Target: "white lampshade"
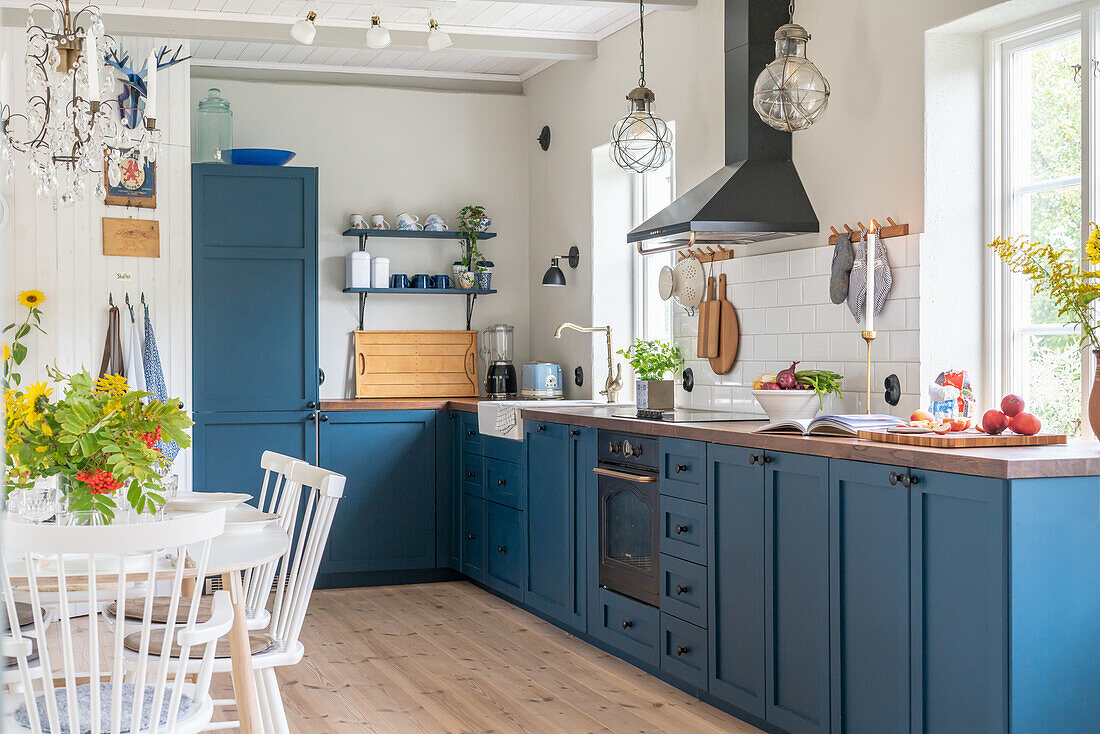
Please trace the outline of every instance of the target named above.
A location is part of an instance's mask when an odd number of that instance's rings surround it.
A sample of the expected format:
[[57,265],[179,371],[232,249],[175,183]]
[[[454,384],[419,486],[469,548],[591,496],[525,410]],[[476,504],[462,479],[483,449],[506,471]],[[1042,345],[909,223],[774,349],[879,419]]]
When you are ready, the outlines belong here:
[[438,51],[449,47],[453,45],[453,41],[448,34],[439,29],[437,22],[431,18],[429,25],[430,29],[427,41],[427,45],[430,52]]
[[388,47],[391,42],[389,31],[382,27],[379,16],[373,16],[371,26],[366,33],[366,42],[368,47],[372,49],[382,49]]
[[316,28],[315,23],[316,13],[311,11],[305,19],[299,20],[292,25],[290,30],[290,34],[293,39],[305,45],[312,45],[316,35]]

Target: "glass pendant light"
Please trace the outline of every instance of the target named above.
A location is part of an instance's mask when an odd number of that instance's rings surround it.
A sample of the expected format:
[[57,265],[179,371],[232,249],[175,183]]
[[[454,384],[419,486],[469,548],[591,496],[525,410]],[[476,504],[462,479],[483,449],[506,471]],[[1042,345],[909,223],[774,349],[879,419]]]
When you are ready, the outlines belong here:
[[779,28],[775,34],[776,59],[767,66],[758,78],[754,88],[753,105],[763,121],[775,129],[787,132],[805,130],[814,124],[827,107],[830,94],[829,83],[813,63],[808,60],[806,46],[811,37],[804,27],[794,23],[794,0],[789,5],[791,22]]
[[382,26],[378,15],[373,15],[371,21],[371,26],[366,33],[366,42],[368,47],[372,49],[383,49],[389,46],[391,42],[389,31]]
[[439,29],[438,23],[434,18],[430,18],[429,23],[429,32],[427,40],[427,47],[430,52],[435,52],[449,47],[453,45],[453,41],[448,34]]
[[294,40],[305,45],[312,45],[316,35],[316,30],[315,21],[318,15],[314,10],[310,10],[307,14],[305,18],[297,21],[291,26],[290,34]]
[[626,95],[630,105],[630,112],[612,127],[610,154],[613,161],[622,169],[637,173],[643,173],[661,168],[668,163],[672,154],[672,135],[666,123],[652,112],[655,95],[645,85],[644,28],[644,0],[639,1],[640,16],[640,73],[639,86]]

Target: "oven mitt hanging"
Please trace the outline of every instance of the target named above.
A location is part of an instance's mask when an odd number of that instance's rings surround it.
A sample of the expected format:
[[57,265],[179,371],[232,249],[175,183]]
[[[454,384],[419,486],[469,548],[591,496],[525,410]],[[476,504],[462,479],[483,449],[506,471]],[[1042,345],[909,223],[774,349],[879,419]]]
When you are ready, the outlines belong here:
[[[865,315],[866,291],[866,236],[861,231],[861,238],[855,247],[855,259],[851,273],[848,299],[847,303],[857,323],[862,323]],[[892,275],[884,242],[879,237],[876,242],[874,265],[875,273],[874,311],[877,316],[881,312],[892,286]]]
[[847,298],[849,291],[850,277],[854,262],[854,250],[848,233],[838,235],[832,259],[830,286],[830,297],[833,304],[843,304]]

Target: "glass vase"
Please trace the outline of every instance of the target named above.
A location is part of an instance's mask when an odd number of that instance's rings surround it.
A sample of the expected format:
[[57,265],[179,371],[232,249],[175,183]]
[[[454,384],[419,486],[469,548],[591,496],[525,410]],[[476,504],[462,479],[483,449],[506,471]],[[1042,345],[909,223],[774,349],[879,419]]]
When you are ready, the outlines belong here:
[[1093,354],[1096,364],[1096,368],[1093,385],[1090,394],[1088,405],[1088,413],[1089,423],[1094,435],[1100,439],[1100,350],[1094,349]]

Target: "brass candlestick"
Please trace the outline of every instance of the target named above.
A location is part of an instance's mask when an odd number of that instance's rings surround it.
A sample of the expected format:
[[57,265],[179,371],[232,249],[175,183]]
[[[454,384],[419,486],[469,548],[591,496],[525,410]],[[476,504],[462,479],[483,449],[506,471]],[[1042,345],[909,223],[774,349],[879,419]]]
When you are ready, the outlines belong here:
[[867,347],[867,375],[866,390],[867,398],[866,409],[867,415],[871,415],[871,389],[872,381],[871,358],[871,344],[877,337],[877,331],[862,331],[860,336],[865,340]]

